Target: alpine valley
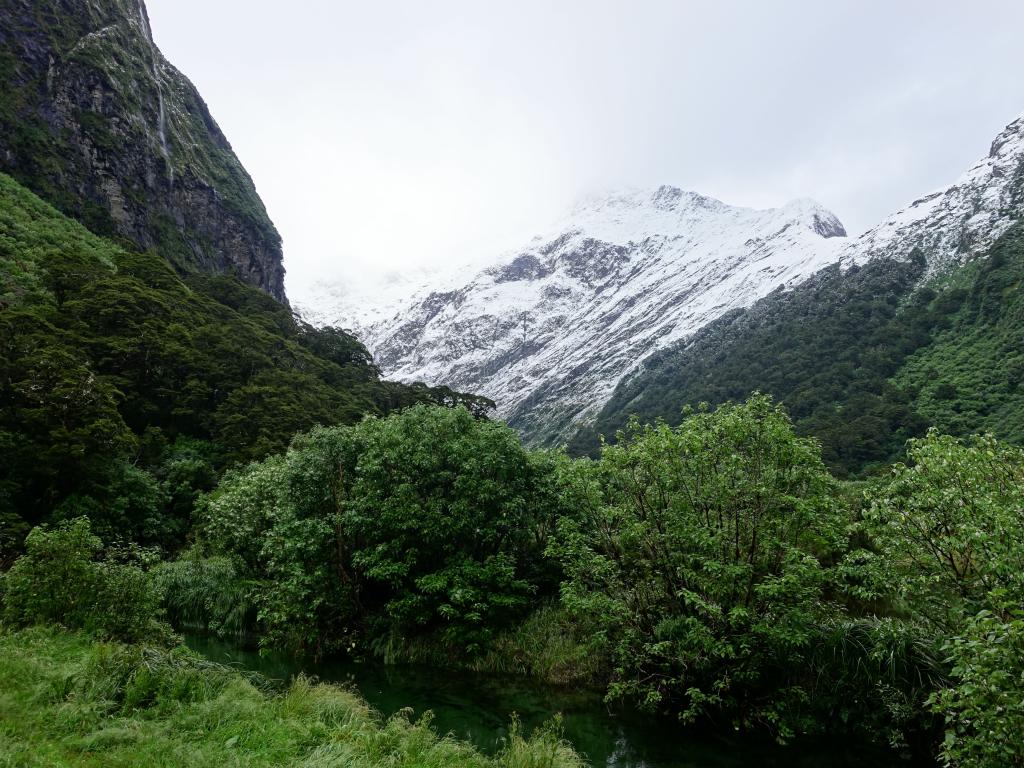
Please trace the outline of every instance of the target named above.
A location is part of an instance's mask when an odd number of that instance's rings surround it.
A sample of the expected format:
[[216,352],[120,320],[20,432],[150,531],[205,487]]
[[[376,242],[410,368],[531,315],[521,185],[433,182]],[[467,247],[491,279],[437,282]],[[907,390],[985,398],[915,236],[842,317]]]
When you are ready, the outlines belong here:
[[[194,85],[160,53],[143,0],[0,0],[0,767],[621,768],[745,768],[750,765],[996,768],[1024,766],[1024,118],[1010,124],[962,178],[851,239],[835,215],[809,199],[756,211],[669,186],[588,198],[543,234],[477,270],[448,278],[406,273],[374,293],[331,284],[299,297],[285,295],[283,243],[249,176]],[[378,38],[352,26],[367,45],[344,52],[346,63],[395,58],[402,24]],[[258,105],[269,122],[292,113],[270,97]],[[482,23],[500,24],[488,4],[478,4]],[[430,15],[447,24],[445,4],[431,4]],[[381,91],[404,109],[402,88]],[[334,237],[345,220],[320,221]],[[285,190],[306,205],[310,189]],[[422,131],[414,118],[394,130]]]

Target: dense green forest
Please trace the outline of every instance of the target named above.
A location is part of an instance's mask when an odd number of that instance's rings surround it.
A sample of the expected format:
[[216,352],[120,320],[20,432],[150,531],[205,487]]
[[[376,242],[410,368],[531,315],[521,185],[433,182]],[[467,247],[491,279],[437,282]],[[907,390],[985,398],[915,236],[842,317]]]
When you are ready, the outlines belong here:
[[860,476],[885,466],[901,456],[906,439],[923,435],[930,425],[960,436],[982,429],[1019,444],[1024,438],[1024,391],[1018,386],[1024,372],[1020,283],[1024,270],[1024,230],[1018,224],[1000,238],[986,257],[919,286],[927,268],[924,257],[917,252],[904,261],[877,259],[844,272],[832,266],[791,291],[778,291],[747,310],[737,311],[708,326],[690,340],[651,356],[638,374],[621,384],[593,427],[581,431],[569,448],[575,453],[596,454],[599,434],[611,440],[633,414],[643,421],[661,419],[678,424],[684,407],[742,399],[755,390],[772,394],[787,406],[799,433],[819,438],[827,465],[841,477]]
[[172,550],[184,541],[196,495],[213,488],[224,469],[284,449],[295,433],[317,424],[353,423],[367,414],[381,414],[419,402],[464,403],[482,415],[489,403],[447,390],[383,382],[362,344],[338,329],[316,329],[297,320],[286,306],[228,276],[179,275],[161,257],[131,251],[89,233],[7,177],[0,174],[0,446],[4,459],[0,472],[0,563],[9,560],[32,524],[88,514],[98,532]]
[[[1024,631],[1020,608],[1024,585],[1024,452],[989,437],[959,439],[932,432],[910,444],[905,461],[869,483],[843,484],[828,473],[817,441],[797,435],[784,410],[763,395],[739,404],[688,414],[679,426],[635,426],[595,461],[525,450],[508,426],[476,418],[466,409],[422,405],[348,426],[321,427],[297,436],[288,450],[234,471],[199,501],[191,546],[172,559],[124,539],[102,542],[86,516],[31,531],[23,554],[2,579],[4,644],[37,644],[6,663],[25,666],[24,652],[50,659],[30,677],[72,663],[59,648],[84,642],[19,628],[55,624],[101,638],[151,647],[140,667],[136,650],[116,651],[118,689],[96,682],[106,702],[83,728],[113,727],[109,718],[184,717],[188,706],[218,701],[225,675],[159,649],[175,645],[174,628],[257,636],[266,648],[521,672],[560,682],[604,687],[609,702],[625,702],[686,724],[768,732],[784,742],[809,734],[848,734],[963,767],[1017,765],[1023,760],[1019,698]],[[16,721],[44,716],[29,684],[3,705]],[[545,731],[535,738],[554,752],[536,765],[561,765],[557,737]],[[22,727],[0,749],[26,749],[32,738]],[[64,686],[52,696],[77,706],[77,688]],[[251,692],[261,713],[282,706]],[[73,730],[48,732],[51,741],[71,737]]]

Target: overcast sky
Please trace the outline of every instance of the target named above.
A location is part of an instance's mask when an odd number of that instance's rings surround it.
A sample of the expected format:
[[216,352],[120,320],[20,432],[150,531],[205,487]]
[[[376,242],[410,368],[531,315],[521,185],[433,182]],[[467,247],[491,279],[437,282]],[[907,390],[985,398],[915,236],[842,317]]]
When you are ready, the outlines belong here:
[[949,182],[985,153],[996,132],[1024,111],[1024,3],[1011,1],[893,0],[692,1],[618,0],[397,1],[375,0],[147,0],[155,37],[167,57],[195,82],[250,173],[283,237],[289,292],[317,279],[365,279],[414,268],[465,262],[518,244],[562,215],[580,195],[606,189],[673,184],[741,205],[772,208],[796,197],[813,197],[834,211],[854,235],[922,194]]

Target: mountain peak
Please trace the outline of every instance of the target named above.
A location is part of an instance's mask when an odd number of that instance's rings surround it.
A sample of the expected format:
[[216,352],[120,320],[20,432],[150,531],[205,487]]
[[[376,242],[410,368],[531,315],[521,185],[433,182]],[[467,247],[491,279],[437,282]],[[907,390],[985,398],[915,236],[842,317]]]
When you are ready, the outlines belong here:
[[498,402],[499,414],[538,443],[556,443],[573,434],[576,425],[601,407],[622,377],[631,373],[648,354],[690,334],[726,312],[746,306],[780,287],[788,287],[835,260],[844,230],[838,219],[814,200],[799,199],[779,208],[761,210],[731,205],[699,193],[666,186],[618,191],[584,199],[567,217],[540,236],[457,284],[421,290],[410,300],[360,324],[363,339],[384,371],[401,381],[441,382],[487,396]]
[[805,197],[791,200],[779,209],[784,214],[792,220],[806,225],[823,238],[847,237],[847,232],[843,224],[837,216],[814,199]]
[[573,208],[570,216],[575,217],[589,212],[606,214],[610,212],[651,209],[669,212],[690,209],[704,209],[711,210],[729,207],[720,200],[692,191],[669,185],[662,185],[652,188],[622,188],[584,196]]
[[1015,120],[1010,123],[996,136],[990,147],[989,158],[994,159],[1014,154],[1020,154],[1024,149],[1024,113]]

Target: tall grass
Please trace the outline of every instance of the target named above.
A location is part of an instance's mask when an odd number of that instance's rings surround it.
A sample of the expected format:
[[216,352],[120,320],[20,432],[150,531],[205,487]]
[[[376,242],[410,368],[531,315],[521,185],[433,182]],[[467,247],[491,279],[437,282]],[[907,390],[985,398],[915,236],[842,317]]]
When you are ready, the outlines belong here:
[[279,690],[264,679],[206,661],[182,648],[170,650],[96,642],[85,636],[38,627],[17,632],[0,631],[0,766],[169,766],[304,766],[322,768],[580,768],[584,764],[552,727],[527,738],[514,723],[502,751],[493,757],[484,756],[468,745],[434,731],[427,717],[414,722],[406,714],[384,719],[352,691],[300,678]]
[[233,563],[226,557],[203,558],[193,550],[176,560],[160,563],[150,572],[152,582],[168,620],[177,628],[198,630],[214,633],[221,637],[242,635],[254,629],[256,611],[250,596],[250,586],[239,576]]
[[525,621],[497,635],[482,654],[468,656],[437,638],[404,639],[391,636],[371,645],[373,653],[387,664],[408,663],[437,667],[461,669],[479,673],[494,673],[527,676],[555,685],[579,685],[602,686],[606,684],[609,672],[607,655],[596,645],[593,638],[584,637],[577,623],[558,604],[545,604],[532,613]]

